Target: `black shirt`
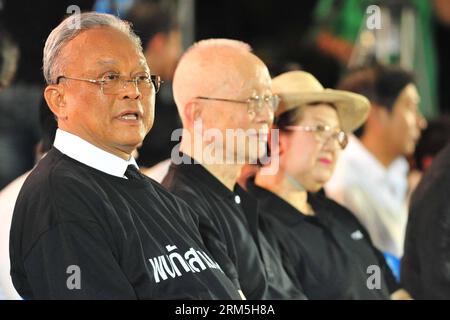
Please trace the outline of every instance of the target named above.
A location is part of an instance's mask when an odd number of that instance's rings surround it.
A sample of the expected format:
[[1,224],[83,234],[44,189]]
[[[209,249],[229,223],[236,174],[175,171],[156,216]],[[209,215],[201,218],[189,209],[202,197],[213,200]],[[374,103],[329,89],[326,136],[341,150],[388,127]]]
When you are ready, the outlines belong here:
[[177,165],[172,163],[166,176],[162,183],[172,192],[186,200],[199,214],[200,231],[207,247],[213,256],[232,278],[237,274],[240,286],[247,299],[305,299],[300,284],[292,282],[282,264],[281,257],[277,247],[271,245],[270,241],[260,231],[256,201],[249,196],[246,192],[237,186],[234,193],[230,190],[200,164],[189,164],[195,161],[184,155],[184,163]]
[[[319,194],[314,195],[308,194],[308,201],[315,212],[315,216],[307,216],[273,193],[255,185],[251,178],[247,183],[248,191],[256,197],[261,205],[261,219],[265,221],[267,227],[263,232],[277,238],[283,252],[283,261],[288,271],[302,283],[305,294],[311,299],[390,299],[390,293],[400,289],[382,254],[374,247],[367,232],[349,211],[335,202]],[[368,274],[367,268],[372,265],[378,266],[380,271],[380,289],[369,289],[366,282],[373,273],[372,268]],[[375,283],[370,280],[371,285]]]
[[27,179],[20,192],[13,215],[10,239],[11,273],[14,286],[24,299],[233,299],[239,299],[237,288],[210,257],[202,242],[193,213],[184,201],[175,197],[149,178],[127,180],[107,174],[76,161],[53,148],[39,163]]
[[401,282],[415,299],[450,299],[450,199],[449,195],[450,185],[450,143],[435,158],[431,166],[426,172],[411,198],[404,248],[404,254],[401,264]]

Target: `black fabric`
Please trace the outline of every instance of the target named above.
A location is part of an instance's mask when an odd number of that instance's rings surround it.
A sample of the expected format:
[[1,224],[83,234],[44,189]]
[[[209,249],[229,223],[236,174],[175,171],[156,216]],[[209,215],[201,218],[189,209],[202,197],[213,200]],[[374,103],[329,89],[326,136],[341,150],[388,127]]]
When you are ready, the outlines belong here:
[[[305,293],[310,299],[389,299],[391,294],[400,288],[396,281],[383,256],[373,245],[367,232],[348,210],[320,194],[308,194],[308,201],[315,212],[314,216],[304,215],[281,198],[269,191],[256,186],[253,179],[249,179],[247,186],[248,191],[257,198],[260,205],[261,218],[265,223],[264,233],[278,242],[283,254],[283,263],[290,274],[301,282]],[[367,268],[372,265],[379,266],[381,273],[381,289],[368,289],[367,281],[372,273],[367,273]]]
[[[183,200],[175,197],[151,179],[126,179],[112,176],[87,166],[70,158],[53,148],[39,163],[27,179],[19,195],[14,212],[10,238],[11,273],[14,285],[20,295],[26,299],[239,299],[238,289],[213,260],[202,242],[197,226],[196,216]],[[80,288],[66,285],[73,282],[74,267],[80,270]]]
[[260,231],[256,201],[250,197],[247,193],[237,186],[234,193],[230,190],[211,174],[201,164],[191,164],[195,161],[183,154],[184,163],[177,165],[172,163],[162,184],[174,193],[187,201],[199,214],[200,231],[207,247],[221,266],[226,267],[226,273],[231,277],[238,276],[240,286],[247,299],[305,299],[300,284],[293,282],[288,276],[282,265],[280,253]]
[[144,179],[144,178],[140,173],[136,167],[137,166],[132,165],[128,165],[128,166],[125,172],[125,176],[129,179],[134,179],[139,180]]
[[411,198],[405,241],[404,254],[401,264],[401,282],[415,299],[450,299],[450,199],[449,195],[450,185],[450,143],[435,158],[431,166],[426,172]]

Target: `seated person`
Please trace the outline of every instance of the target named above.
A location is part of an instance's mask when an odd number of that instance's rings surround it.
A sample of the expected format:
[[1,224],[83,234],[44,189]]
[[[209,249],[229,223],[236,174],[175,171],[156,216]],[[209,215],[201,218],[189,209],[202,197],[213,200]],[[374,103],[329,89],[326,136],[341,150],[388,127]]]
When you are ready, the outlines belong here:
[[408,179],[409,167],[406,157],[412,155],[421,132],[426,123],[418,108],[420,100],[414,77],[411,73],[398,66],[374,65],[352,71],[343,78],[338,86],[339,89],[349,91],[363,95],[369,99],[371,106],[368,118],[364,125],[356,130],[354,135],[350,135],[348,146],[342,153],[332,176],[325,186],[326,193],[329,197],[350,209],[368,231],[376,247],[392,262],[391,267],[398,278],[399,274],[399,259],[402,257],[409,196],[412,189]]
[[139,173],[137,165],[131,154],[143,140],[153,124],[154,100],[160,84],[159,76],[151,76],[139,40],[127,23],[111,15],[90,12],[68,17],[51,32],[45,44],[43,69],[47,84],[44,93],[45,100],[57,119],[58,126],[53,147],[28,176],[19,194],[13,215],[10,237],[11,274],[14,286],[24,299],[240,299],[237,283],[226,276],[222,269],[210,256],[198,231],[196,215],[185,202],[175,197],[155,182]]
[[[405,250],[401,265],[401,280],[405,287],[415,299],[450,299],[450,245],[449,237],[450,233],[450,206],[448,192],[450,184],[450,145],[448,141],[448,134],[449,126],[448,119],[443,118],[437,122],[433,121],[424,135],[424,140],[430,142],[428,146],[419,143],[422,162],[417,161],[425,172],[411,198],[405,241]],[[444,148],[435,156],[436,149],[445,143]]]
[[[281,97],[281,103],[276,115],[272,135],[279,133],[279,143],[271,147],[270,162],[259,171],[254,179],[249,179],[247,185],[249,192],[257,198],[262,209],[264,219],[268,221],[265,233],[275,235],[284,253],[284,263],[290,271],[302,284],[306,295],[312,299],[386,299],[397,297],[403,293],[394,278],[382,255],[373,245],[367,232],[350,212],[335,202],[318,193],[332,174],[340,149],[345,148],[347,141],[347,134],[362,124],[366,119],[369,109],[369,103],[363,96],[343,91],[325,89],[311,74],[301,71],[292,71],[281,75],[273,79],[273,91]],[[378,279],[372,283],[370,270],[375,266],[378,270]]]
[[[168,189],[188,202],[199,214],[200,232],[209,250],[219,264],[225,268],[231,278],[236,274],[243,292],[248,299],[305,299],[300,285],[291,279],[282,265],[280,251],[260,230],[258,224],[259,214],[257,204],[251,197],[236,184],[239,173],[244,164],[258,159],[258,151],[264,150],[267,142],[267,134],[273,120],[274,112],[278,105],[278,98],[271,93],[271,79],[266,65],[252,52],[247,44],[235,40],[223,39],[207,39],[199,42],[188,49],[181,59],[175,72],[173,91],[184,129],[180,146],[181,156],[174,150],[171,164],[167,174],[162,183]],[[237,142],[228,138],[230,132],[237,138]]]

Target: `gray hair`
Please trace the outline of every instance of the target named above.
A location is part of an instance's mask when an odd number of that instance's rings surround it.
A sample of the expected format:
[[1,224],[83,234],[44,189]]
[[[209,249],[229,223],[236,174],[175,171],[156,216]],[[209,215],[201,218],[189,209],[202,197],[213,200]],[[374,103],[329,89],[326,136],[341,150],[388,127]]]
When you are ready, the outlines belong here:
[[64,46],[82,32],[91,29],[101,27],[108,27],[116,29],[129,36],[130,39],[135,43],[138,48],[142,51],[141,41],[133,31],[129,23],[118,18],[113,15],[93,12],[88,12],[80,14],[73,14],[64,20],[51,32],[46,41],[43,54],[43,72],[47,85],[56,82],[56,78],[61,71],[61,66],[58,60],[61,51]]

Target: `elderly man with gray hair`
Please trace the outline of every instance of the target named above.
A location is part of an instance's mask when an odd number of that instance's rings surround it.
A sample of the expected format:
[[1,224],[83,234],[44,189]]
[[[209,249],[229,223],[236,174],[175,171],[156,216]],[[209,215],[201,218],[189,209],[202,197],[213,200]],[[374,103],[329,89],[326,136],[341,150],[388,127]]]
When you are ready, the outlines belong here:
[[24,299],[239,299],[238,287],[224,273],[219,265],[209,256],[197,228],[196,214],[180,199],[174,197],[156,183],[139,173],[135,160],[131,155],[151,128],[153,121],[155,95],[160,85],[159,77],[151,75],[139,41],[127,23],[109,14],[86,13],[69,17],[53,30],[45,44],[43,69],[47,84],[44,94],[47,103],[59,123],[53,147],[28,177],[18,197],[12,223],[10,239],[11,273],[14,286]]

